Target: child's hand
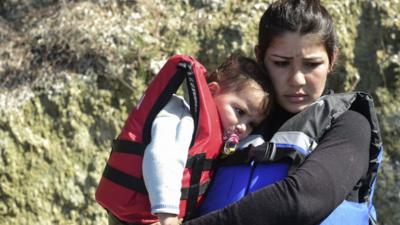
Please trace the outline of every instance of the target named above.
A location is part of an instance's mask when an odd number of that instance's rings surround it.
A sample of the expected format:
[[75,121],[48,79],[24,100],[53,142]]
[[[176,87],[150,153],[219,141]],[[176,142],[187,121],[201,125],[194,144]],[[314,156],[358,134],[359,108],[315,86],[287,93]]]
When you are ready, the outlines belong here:
[[157,214],[157,215],[161,225],[178,225],[180,224],[180,220],[179,220],[177,215],[173,214],[164,213],[161,213]]

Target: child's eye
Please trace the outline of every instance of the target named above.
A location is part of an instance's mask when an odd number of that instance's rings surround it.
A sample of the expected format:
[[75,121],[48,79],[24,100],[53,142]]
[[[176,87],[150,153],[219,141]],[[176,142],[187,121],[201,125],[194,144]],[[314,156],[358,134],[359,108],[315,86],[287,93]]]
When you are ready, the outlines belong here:
[[250,128],[253,129],[258,126],[257,125],[257,124],[253,122],[250,122],[249,125]]
[[237,114],[240,116],[243,116],[245,113],[242,109],[238,108],[234,108],[234,110],[236,113]]

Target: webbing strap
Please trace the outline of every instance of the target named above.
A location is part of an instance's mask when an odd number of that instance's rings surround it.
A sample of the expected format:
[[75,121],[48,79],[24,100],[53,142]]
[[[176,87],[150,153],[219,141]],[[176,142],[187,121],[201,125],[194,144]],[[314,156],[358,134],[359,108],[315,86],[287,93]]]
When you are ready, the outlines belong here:
[[128,189],[147,195],[148,193],[144,183],[144,180],[140,178],[135,177],[125,173],[107,164],[105,168],[102,176],[113,182]]
[[[115,152],[131,154],[140,155],[138,156],[143,156],[145,151],[146,145],[141,143],[125,140],[113,140],[112,146],[112,150]],[[205,158],[204,161],[203,166],[203,170],[211,170],[213,167],[215,163],[215,159],[209,159]],[[185,168],[192,168],[194,163],[195,159],[193,156],[189,156],[187,160]]]
[[[202,170],[210,170],[214,167],[216,159],[210,159],[204,158],[203,161],[203,165]],[[185,167],[189,169],[192,168],[193,168],[194,164],[197,159],[193,156],[192,156],[187,159],[186,165]]]
[[190,62],[189,62],[183,60],[177,65],[177,69],[174,75],[169,81],[164,90],[161,92],[157,101],[153,106],[149,113],[149,114],[143,128],[143,143],[149,143],[151,139],[151,132],[152,124],[158,113],[161,111],[171,98],[172,94],[176,92],[186,78],[188,84],[190,84],[189,93],[188,93],[190,98],[189,102],[190,106],[190,110],[194,121],[194,131],[192,141],[192,145],[194,142],[194,138],[198,127],[199,111],[199,98],[198,89],[196,81],[194,77],[193,69]]
[[193,118],[194,124],[194,131],[192,135],[192,139],[190,145],[191,148],[194,145],[198,127],[200,108],[199,90],[199,86],[196,80],[195,75],[193,70],[193,66],[190,62],[183,61],[178,64],[178,68],[182,69],[185,71],[185,75],[187,88],[187,93],[189,97],[189,99],[190,111]]
[[304,155],[293,147],[287,147],[289,146],[279,144],[279,143],[266,142],[256,147],[251,145],[244,149],[236,151],[232,154],[225,158],[221,158],[219,165],[224,166],[236,165],[241,164],[246,164],[252,161],[264,163],[285,162],[289,164],[289,174],[291,174],[304,160],[306,156]]
[[194,217],[197,203],[197,199],[200,193],[200,181],[201,175],[203,170],[202,169],[204,164],[205,154],[196,154],[198,155],[193,156],[193,162],[191,170],[190,184],[188,192],[188,195],[186,209],[184,220],[185,221],[190,219]]
[[133,154],[143,156],[146,146],[145,144],[131,141],[125,140],[113,140],[112,146],[112,150],[115,152],[125,153],[129,154]]
[[[107,164],[105,169],[103,172],[103,176],[114,183],[131,190],[137,192],[141,193],[145,195],[148,195],[148,193],[143,179],[132,176],[121,171]],[[198,189],[198,195],[201,195],[205,193],[210,182],[206,182],[200,185],[198,183],[186,188],[182,188],[181,191],[181,199],[184,200],[188,199],[189,197],[190,190],[194,189]],[[197,201],[197,196],[196,199]]]
[[241,164],[250,162],[251,161],[261,162],[263,163],[278,162],[284,160],[289,160],[294,162],[296,166],[300,164],[304,158],[301,153],[296,150],[295,146],[288,146],[279,144],[279,143],[266,142],[262,144],[255,147],[251,145],[243,149],[236,151],[232,154],[227,157],[222,158],[219,165],[224,165],[224,166]]
[[[200,185],[198,184],[194,184],[199,187],[199,195],[201,195],[205,194],[210,183],[209,181],[207,182],[206,182]],[[188,199],[189,195],[189,192],[190,188],[182,188],[181,191],[181,199],[184,200]]]

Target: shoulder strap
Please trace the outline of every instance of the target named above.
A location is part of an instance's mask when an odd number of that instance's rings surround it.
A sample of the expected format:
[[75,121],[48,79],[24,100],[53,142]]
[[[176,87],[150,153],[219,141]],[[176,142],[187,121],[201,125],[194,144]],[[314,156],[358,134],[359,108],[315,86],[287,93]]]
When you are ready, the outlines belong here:
[[[376,176],[381,162],[383,151],[382,143],[377,115],[376,114],[372,97],[366,93],[360,92],[356,92],[354,93],[348,93],[332,94],[321,97],[321,98],[306,109],[289,120],[283,125],[272,139],[271,141],[281,143],[284,136],[294,132],[305,137],[300,138],[303,142],[304,146],[303,147],[312,151],[315,149],[322,136],[330,127],[333,121],[348,110],[353,110],[360,113],[368,120],[371,126],[371,134],[370,157],[368,172],[366,177],[360,189],[359,196],[359,201],[364,202],[369,202],[372,206],[372,197],[375,185]],[[287,140],[293,141],[295,139],[292,138]]]
[[[187,83],[189,99],[190,111],[194,121],[194,133],[193,131],[191,146],[192,146],[194,142],[194,138],[198,127],[199,111],[198,87],[192,68],[192,64],[188,61],[182,59],[176,66],[176,71],[175,73],[168,83],[165,89],[161,92],[157,101],[152,108],[148,116],[143,129],[143,142],[147,144],[151,141],[151,130],[152,124],[154,120],[157,115],[168,102],[173,94],[175,93],[182,84],[185,79]],[[168,64],[171,61],[167,61]]]
[[190,111],[193,118],[194,124],[194,131],[192,136],[192,140],[190,146],[194,146],[193,145],[195,141],[196,132],[198,127],[199,117],[200,108],[199,99],[199,86],[196,81],[194,72],[193,71],[193,65],[190,63],[186,61],[181,61],[178,65],[184,72],[185,73],[187,92],[189,99]]

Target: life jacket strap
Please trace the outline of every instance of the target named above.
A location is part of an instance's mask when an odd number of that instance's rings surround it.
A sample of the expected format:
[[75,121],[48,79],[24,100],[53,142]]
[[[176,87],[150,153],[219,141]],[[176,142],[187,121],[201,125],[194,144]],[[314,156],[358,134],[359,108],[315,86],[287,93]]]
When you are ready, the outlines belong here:
[[304,158],[300,152],[299,152],[293,147],[277,143],[266,142],[262,144],[257,146],[251,145],[243,149],[236,151],[232,154],[227,157],[222,158],[219,165],[235,165],[243,163],[247,163],[251,161],[261,162],[265,163],[270,162],[275,162],[287,159],[288,160],[297,162],[297,161],[301,162]]
[[375,219],[377,218],[374,218],[371,214],[370,212],[369,215],[369,225],[378,225],[381,223],[377,223],[379,222]]
[[200,195],[200,183],[201,175],[202,173],[205,160],[205,155],[204,153],[202,154],[198,154],[193,156],[192,159],[191,171],[190,184],[188,191],[188,196],[186,210],[185,214],[184,221],[188,220],[194,217],[197,203],[198,196]]
[[148,195],[148,193],[144,183],[144,180],[142,178],[138,178],[125,173],[107,164],[103,172],[103,177],[104,177],[113,182],[128,189],[133,190],[136,192]]
[[142,143],[125,140],[121,140],[115,139],[117,140],[113,140],[112,145],[112,151],[122,153],[133,154],[143,156],[146,146],[146,145]]
[[[143,156],[146,146],[145,144],[126,140],[121,140],[115,139],[117,140],[113,140],[112,146],[112,150],[115,152],[130,154],[133,154]],[[205,158],[203,160],[203,166],[202,170],[210,170],[214,167],[215,163],[215,159],[211,159]],[[186,168],[192,168],[195,160],[195,156],[189,156],[186,163]]]
[[303,162],[306,156],[301,153],[302,152],[297,151],[295,147],[278,143],[266,142],[262,144],[255,147],[251,145],[241,150],[237,151],[225,158],[221,158],[218,164],[220,166],[226,166],[242,164],[246,164],[252,161],[263,163],[281,162],[285,162],[289,164],[289,174]]
[[[201,195],[205,193],[210,182],[206,182],[200,185],[200,179],[202,171],[206,170],[210,170],[213,164],[212,160],[203,158],[205,154],[201,154],[197,157],[191,157],[190,167],[186,167],[192,169],[192,173],[196,173],[198,177],[196,179],[192,179],[189,187],[183,188],[181,190],[181,200],[187,200],[190,198],[194,198],[197,202],[197,196]],[[143,178],[139,178],[132,176],[117,169],[107,164],[103,172],[103,176],[109,180],[117,184],[126,188],[145,195],[149,195],[148,194]],[[198,193],[196,197],[190,197],[196,193]],[[197,183],[191,183],[196,181],[197,179]],[[200,161],[204,161],[201,164]]]
[[189,62],[185,61],[181,61],[178,65],[177,67],[179,70],[183,70],[185,74],[186,82],[187,92],[189,99],[190,112],[192,116],[194,124],[194,131],[192,135],[192,139],[190,145],[191,148],[194,145],[198,127],[200,110],[199,88],[199,84],[197,83],[193,69],[193,65]]
[[222,156],[218,162],[218,166],[229,166],[242,164],[246,164],[252,161],[263,162],[271,162],[270,158],[273,152],[273,144],[268,142],[267,142],[255,147],[251,145],[243,149],[238,150],[227,156]]
[[[203,160],[202,171],[206,170],[210,170],[214,168],[216,163],[216,159],[212,159],[204,158]],[[189,156],[187,160],[186,165],[185,167],[189,169],[193,168],[195,163],[198,159],[194,156]]]
[[199,189],[199,191],[198,195],[202,195],[205,194],[206,191],[210,184],[210,181],[209,181],[202,184],[195,184],[191,186],[188,188],[182,188],[181,191],[181,200],[187,200],[189,197],[189,193],[190,187],[197,188]]

